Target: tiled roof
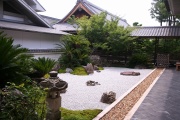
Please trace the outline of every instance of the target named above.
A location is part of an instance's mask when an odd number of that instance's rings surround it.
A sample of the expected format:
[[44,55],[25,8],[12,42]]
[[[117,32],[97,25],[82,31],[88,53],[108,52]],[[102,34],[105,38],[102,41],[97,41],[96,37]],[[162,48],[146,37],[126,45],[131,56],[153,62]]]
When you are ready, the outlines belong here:
[[[179,8],[180,4],[180,0],[167,0],[168,2],[168,4],[167,3],[166,6],[168,5],[168,7],[169,7],[172,15],[180,15],[180,6]],[[166,0],[164,1],[166,2]]]
[[87,13],[91,15],[96,14],[100,14],[102,12],[106,12],[107,14],[107,19],[110,20],[112,19],[110,18],[117,18],[121,19],[119,21],[119,25],[126,27],[129,26],[129,25],[125,19],[122,19],[117,16],[112,14],[105,10],[93,4],[86,0],[77,0],[77,2],[73,9],[60,21],[57,23],[61,23],[66,22],[67,19],[78,9],[79,9],[80,6],[82,9],[86,9],[86,12],[89,12]]
[[138,27],[134,29],[136,30],[133,30],[131,34],[132,36],[141,37],[180,37],[180,27],[176,26],[162,26],[160,27]]
[[24,14],[34,23],[36,23],[37,27],[38,26],[49,28],[52,28],[52,26],[47,23],[40,15],[36,13],[36,11],[32,8],[23,0],[7,0],[9,1],[5,1],[7,2],[11,5],[16,8]]
[[[119,18],[119,17],[101,8],[93,4],[86,0],[82,0],[82,2],[91,12],[92,10],[92,13],[96,14],[100,14],[102,12],[106,12],[107,14],[107,19],[110,20],[112,19],[110,18]],[[120,17],[119,25],[123,25],[123,26],[127,27],[128,25],[127,21],[125,19],[121,19]]]
[[55,34],[60,35],[64,35],[68,34],[68,33],[60,31],[55,29],[49,28],[40,27],[29,25],[20,24],[8,22],[4,22],[0,21],[0,28],[3,29],[9,29],[22,31],[37,32],[42,33]]
[[50,25],[54,25],[55,24],[59,21],[60,21],[60,19],[47,16],[43,15],[39,15],[44,18],[44,20],[50,24]]
[[66,23],[61,23],[57,24],[53,25],[53,26],[56,30],[65,31],[76,31],[77,29],[77,25],[74,25]]

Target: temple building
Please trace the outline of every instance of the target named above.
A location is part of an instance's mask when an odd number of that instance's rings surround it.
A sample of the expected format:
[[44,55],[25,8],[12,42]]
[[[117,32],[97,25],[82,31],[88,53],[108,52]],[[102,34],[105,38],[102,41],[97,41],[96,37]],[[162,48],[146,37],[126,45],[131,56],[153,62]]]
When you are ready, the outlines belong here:
[[69,34],[64,32],[55,30],[52,26],[52,25],[47,22],[44,17],[40,16],[37,12],[44,12],[45,10],[37,0],[0,0],[0,31],[2,31],[6,34],[14,39],[14,43],[12,44],[18,44],[23,45],[21,46],[29,49],[29,53],[34,55],[36,58],[44,56],[49,57],[54,59],[58,59],[60,55],[56,48],[55,44],[59,43],[60,37],[60,36]]
[[110,20],[112,19],[110,18],[117,18],[121,19],[119,21],[119,25],[126,27],[129,26],[129,25],[126,20],[118,17],[119,16],[114,15],[111,13],[93,4],[86,0],[77,0],[76,4],[72,9],[63,19],[58,22],[53,27],[58,30],[66,32],[73,34],[75,34],[77,29],[76,26],[68,23],[69,18],[73,16],[76,18],[81,18],[79,17],[86,16],[91,17],[93,15],[100,14],[102,12],[106,12],[107,14],[107,19]]
[[[71,34],[76,34],[77,31],[75,27],[67,22],[70,17],[74,16],[78,18],[79,18],[85,15],[91,17],[92,15],[99,14],[102,12],[107,12],[107,19],[111,21],[111,18],[115,18],[119,17],[110,13],[95,5],[86,0],[77,0],[76,4],[75,5],[72,9],[63,19],[48,17],[49,16],[40,15],[39,13],[46,11],[45,10],[42,5],[37,1],[39,0],[0,0],[0,31],[2,31],[6,34],[14,39],[14,43],[12,44],[18,44],[23,45],[21,46],[29,49],[29,53],[34,55],[35,58],[40,57],[49,57],[54,59],[58,59],[60,57],[60,53],[56,45],[57,44],[59,43],[61,36]],[[130,25],[126,22],[126,20],[120,18],[119,23],[119,25],[126,27]]]

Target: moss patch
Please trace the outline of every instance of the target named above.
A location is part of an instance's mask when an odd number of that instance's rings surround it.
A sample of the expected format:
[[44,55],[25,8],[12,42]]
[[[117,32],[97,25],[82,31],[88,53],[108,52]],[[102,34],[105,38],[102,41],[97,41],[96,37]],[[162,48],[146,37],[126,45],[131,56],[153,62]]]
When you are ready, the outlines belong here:
[[48,73],[43,76],[45,79],[46,79],[50,78],[50,75]]
[[102,110],[98,109],[88,110],[90,109],[84,110],[70,110],[63,108],[61,108],[61,112],[62,118],[64,120],[91,120],[97,116],[101,111],[102,113]]
[[104,68],[103,67],[99,67],[98,66],[99,70],[104,70]]
[[66,73],[66,69],[62,69],[62,68],[58,70],[58,73]]
[[77,75],[88,75],[84,67],[75,67],[73,70],[72,74]]

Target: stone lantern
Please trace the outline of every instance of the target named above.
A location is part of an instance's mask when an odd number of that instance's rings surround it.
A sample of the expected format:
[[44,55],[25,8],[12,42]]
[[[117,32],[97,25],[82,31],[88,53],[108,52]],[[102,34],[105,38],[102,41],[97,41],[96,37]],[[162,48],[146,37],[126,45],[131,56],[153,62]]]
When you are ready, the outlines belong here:
[[57,78],[57,74],[56,71],[53,71],[48,74],[50,74],[50,78],[40,82],[40,86],[44,88],[47,88],[47,94],[46,98],[47,106],[48,110],[47,108],[46,120],[60,120],[61,118],[61,111],[59,109],[61,106],[61,99],[60,92],[66,89],[68,86],[67,82],[66,82],[62,80],[58,77]]

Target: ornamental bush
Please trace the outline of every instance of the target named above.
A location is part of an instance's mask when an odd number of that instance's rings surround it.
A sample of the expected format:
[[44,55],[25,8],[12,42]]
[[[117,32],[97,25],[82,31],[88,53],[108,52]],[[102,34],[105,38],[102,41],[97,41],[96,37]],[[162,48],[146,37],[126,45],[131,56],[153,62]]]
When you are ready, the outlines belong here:
[[35,85],[29,85],[25,87],[24,84],[18,85],[17,87],[17,85],[13,83],[9,83],[11,84],[1,91],[0,92],[1,99],[0,100],[0,119],[5,120],[44,120],[46,112],[45,96],[46,96],[45,92]]
[[56,63],[57,62],[53,59],[42,57],[43,58],[39,57],[38,59],[33,59],[31,64],[36,73],[38,74],[37,77],[42,77],[46,74],[50,72]]
[[91,51],[89,47],[89,41],[82,36],[78,35],[66,35],[68,36],[64,36],[59,44],[57,44],[58,47],[62,53],[60,59],[59,57],[59,61],[61,68],[72,68],[77,67],[82,65],[86,65],[86,64],[91,61],[90,60],[89,56]]
[[22,81],[26,79],[26,75],[28,71],[29,73],[29,69],[27,69],[29,65],[27,61],[28,61],[31,56],[27,54],[28,49],[20,47],[22,46],[20,45],[13,45],[13,42],[14,40],[6,35],[2,32],[0,32],[0,67],[0,87],[4,87],[7,82],[21,83]]

